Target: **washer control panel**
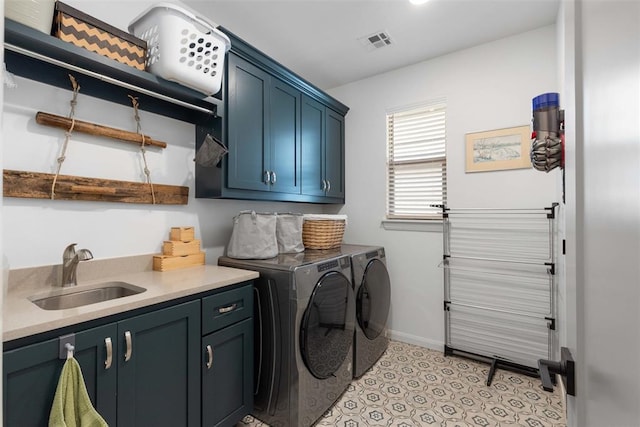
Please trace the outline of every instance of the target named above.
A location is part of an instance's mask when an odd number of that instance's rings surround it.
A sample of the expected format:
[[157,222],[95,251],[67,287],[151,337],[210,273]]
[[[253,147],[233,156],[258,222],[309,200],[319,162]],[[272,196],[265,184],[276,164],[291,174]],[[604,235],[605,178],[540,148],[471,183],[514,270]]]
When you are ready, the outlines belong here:
[[348,256],[335,259],[331,260],[317,265],[317,271],[320,273],[331,270],[337,268],[343,269],[350,267],[350,261]]
[[339,267],[338,260],[333,260],[318,265],[317,267],[317,271],[319,272],[323,272]]

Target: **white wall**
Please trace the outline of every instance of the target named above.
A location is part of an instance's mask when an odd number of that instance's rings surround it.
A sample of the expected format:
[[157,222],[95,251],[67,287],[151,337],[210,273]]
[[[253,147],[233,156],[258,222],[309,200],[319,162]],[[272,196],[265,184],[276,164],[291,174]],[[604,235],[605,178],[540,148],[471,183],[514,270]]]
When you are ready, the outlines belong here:
[[[148,148],[146,156],[154,183],[190,186],[188,206],[148,205],[99,202],[85,202],[39,199],[5,198],[3,207],[4,249],[11,268],[60,263],[63,249],[67,244],[77,242],[79,247],[91,249],[96,259],[160,252],[162,241],[167,240],[170,227],[193,225],[207,252],[207,262],[215,264],[230,236],[233,215],[244,209],[263,211],[301,211],[322,212],[322,206],[244,201],[195,199],[194,176],[195,131],[193,125],[141,111],[142,131],[168,144],[167,149]],[[44,111],[67,116],[71,92],[17,77],[18,88],[5,91],[3,139],[4,169],[54,173],[64,136],[61,130],[35,124],[35,111]],[[138,146],[117,141],[74,133],[67,150],[61,174],[143,182],[144,177]],[[79,94],[76,118],[124,129],[136,130],[131,109]]]
[[[25,267],[60,263],[63,249],[67,244],[77,242],[80,248],[89,248],[97,259],[160,252],[162,241],[168,239],[169,227],[193,225],[207,252],[207,263],[216,264],[218,256],[222,254],[231,232],[232,218],[239,210],[248,209],[263,211],[323,212],[323,205],[263,202],[195,199],[194,179],[195,127],[190,124],[141,111],[142,130],[148,135],[168,143],[168,149],[149,148],[146,154],[154,183],[189,186],[190,194],[187,206],[148,205],[32,199],[5,198],[2,214],[4,252],[12,269]],[[9,169],[53,173],[65,135],[61,130],[35,124],[35,112],[44,111],[65,116],[69,113],[70,90],[65,90],[17,77],[18,88],[5,90],[2,137],[3,167]],[[61,170],[62,174],[143,182],[143,174],[138,146],[74,132]],[[132,109],[83,95],[81,88],[76,109],[76,118],[135,131]],[[127,2],[127,6],[114,7],[114,2],[93,2],[80,0],[66,2],[121,29],[152,1]]]
[[354,243],[385,245],[393,289],[389,327],[396,338],[439,349],[444,345],[443,296],[443,274],[438,265],[442,258],[442,239],[441,226],[435,225],[430,232],[386,230],[380,226],[385,214],[385,171],[386,166],[385,113],[388,109],[421,103],[444,96],[447,100],[447,156],[448,206],[453,207],[546,207],[559,200],[556,184],[557,171],[547,174],[530,169],[466,174],[464,170],[464,133],[530,124],[531,118],[531,99],[541,93],[558,91],[555,26],[550,26],[441,57],[333,89],[329,92],[351,107],[346,120],[347,203],[341,211],[350,217],[344,240]]
[[576,248],[576,270],[577,334],[576,338],[577,384],[577,417],[572,425],[582,426],[637,426],[640,419],[640,293],[640,17],[640,3],[633,1],[577,0],[575,17],[577,45],[576,64],[577,137],[571,150],[575,153],[575,192],[576,230],[573,243]]

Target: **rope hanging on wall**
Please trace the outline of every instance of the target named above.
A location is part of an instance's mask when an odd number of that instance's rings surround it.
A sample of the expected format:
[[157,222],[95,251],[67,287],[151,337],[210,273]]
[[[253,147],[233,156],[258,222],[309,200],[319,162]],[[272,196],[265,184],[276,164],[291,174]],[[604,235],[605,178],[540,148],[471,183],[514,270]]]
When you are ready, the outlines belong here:
[[63,143],[61,155],[57,159],[57,167],[51,188],[51,200],[55,200],[55,186],[63,163],[66,157],[66,152],[68,145],[68,143],[75,125],[75,121],[74,117],[75,113],[75,108],[77,104],[77,97],[80,87],[75,78],[69,73],[69,78],[71,82],[73,93],[70,103],[70,112],[68,117],[71,121],[70,127],[65,133],[65,139]]
[[131,100],[134,111],[134,117],[136,121],[136,132],[141,135],[142,139],[140,152],[143,160],[144,168],[143,170],[146,177],[146,180],[150,187],[151,194],[152,198],[152,203],[156,205],[156,201],[155,194],[153,184],[150,177],[150,171],[148,167],[146,156],[145,140],[145,136],[142,131],[138,108],[139,104],[138,102],[138,98],[130,95],[128,96]]

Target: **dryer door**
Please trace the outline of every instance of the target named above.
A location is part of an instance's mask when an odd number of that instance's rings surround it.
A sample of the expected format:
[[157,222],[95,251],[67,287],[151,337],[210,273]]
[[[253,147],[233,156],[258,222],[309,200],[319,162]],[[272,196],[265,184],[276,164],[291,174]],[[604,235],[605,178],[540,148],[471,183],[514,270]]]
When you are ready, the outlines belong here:
[[314,376],[320,379],[328,378],[338,371],[347,357],[351,348],[354,335],[355,302],[351,283],[344,275],[333,270],[322,276],[315,287],[303,316],[300,332],[300,343],[302,357],[307,367]]
[[356,300],[356,315],[358,323],[367,338],[372,340],[376,338],[383,332],[386,325],[390,304],[390,279],[386,267],[382,261],[378,259],[372,259],[368,264],[365,270],[362,282],[359,288]]

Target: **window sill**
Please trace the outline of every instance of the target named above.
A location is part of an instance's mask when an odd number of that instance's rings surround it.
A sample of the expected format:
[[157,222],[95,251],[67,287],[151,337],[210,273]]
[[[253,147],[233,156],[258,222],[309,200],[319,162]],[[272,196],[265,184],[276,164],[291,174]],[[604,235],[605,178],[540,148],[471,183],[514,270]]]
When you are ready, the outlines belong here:
[[398,219],[390,220],[385,219],[380,222],[382,226],[385,230],[396,231],[408,231],[431,232],[437,232],[442,233],[443,229],[442,220],[396,220]]

